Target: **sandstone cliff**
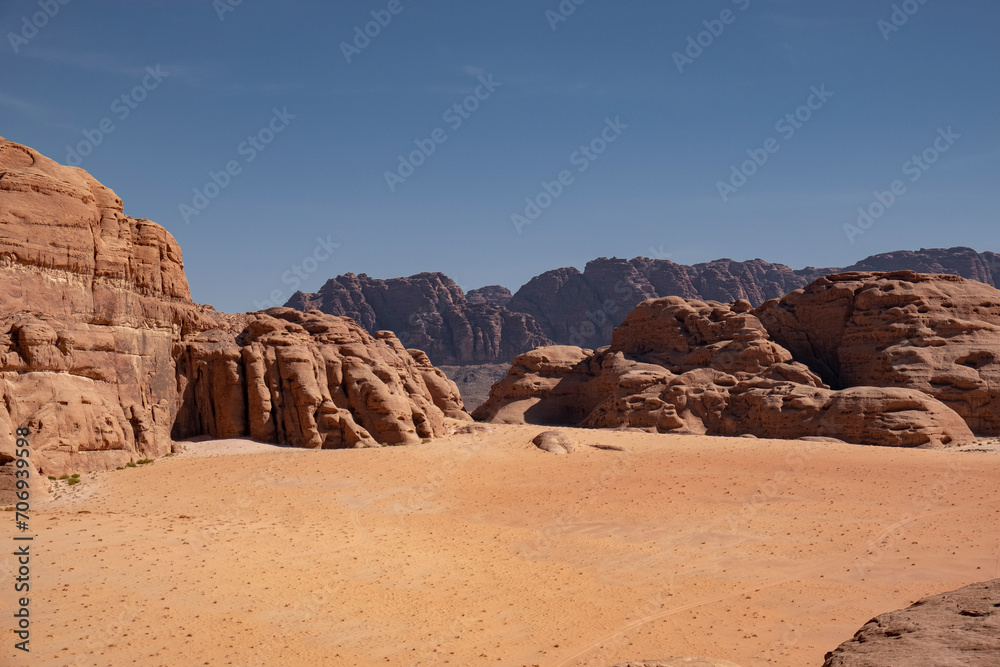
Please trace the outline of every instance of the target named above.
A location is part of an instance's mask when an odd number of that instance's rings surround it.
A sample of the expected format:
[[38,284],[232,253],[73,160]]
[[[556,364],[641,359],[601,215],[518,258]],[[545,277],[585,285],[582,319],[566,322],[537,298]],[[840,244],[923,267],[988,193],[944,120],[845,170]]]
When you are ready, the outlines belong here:
[[11,459],[14,447],[13,428],[30,428],[33,465],[46,474],[114,468],[136,458],[152,458],[171,452],[174,437],[199,435],[250,436],[266,441],[309,447],[357,446],[406,442],[442,435],[446,417],[465,418],[457,388],[418,351],[408,351],[389,333],[373,336],[348,319],[279,309],[248,315],[225,315],[191,301],[180,249],[172,236],[157,224],[125,215],[121,199],[82,170],[60,165],[27,147],[0,139],[0,465]]

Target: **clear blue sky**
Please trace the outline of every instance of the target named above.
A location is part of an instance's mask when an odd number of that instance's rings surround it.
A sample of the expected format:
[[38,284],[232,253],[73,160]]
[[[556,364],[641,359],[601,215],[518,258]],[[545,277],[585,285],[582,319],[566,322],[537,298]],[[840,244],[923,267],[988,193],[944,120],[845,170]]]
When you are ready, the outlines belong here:
[[[1000,151],[1000,5],[994,0],[911,0],[892,31],[893,1],[723,0],[688,2],[586,0],[563,22],[552,19],[560,0],[398,0],[402,10],[347,62],[343,48],[390,0],[340,2],[224,0],[42,0],[54,17],[35,17],[37,34],[23,22],[42,10],[38,0],[5,0],[1,6],[0,133],[65,163],[70,146],[101,138],[81,165],[121,195],[131,216],[153,218],[181,242],[194,298],[232,312],[252,309],[277,290],[283,301],[292,291],[291,268],[304,263],[302,289],[315,290],[329,277],[350,271],[383,278],[442,270],[467,289],[498,282],[514,289],[541,271],[605,256],[667,255],[676,262],[760,258],[800,267],[842,265],[887,250],[960,245],[998,251]],[[898,178],[905,189],[879,219],[850,243],[844,227]],[[391,192],[384,175],[440,127],[434,153]],[[563,172],[569,184],[542,214],[518,233],[511,219]],[[768,138],[776,152],[724,202],[718,186],[754,150],[759,159]],[[194,193],[232,161],[236,176],[187,224],[179,205],[194,205]],[[775,123],[811,100],[815,108],[792,136]],[[707,46],[680,71],[675,56],[709,27],[721,35],[700,35]],[[574,152],[602,136],[616,140],[592,160]],[[490,74],[501,86],[481,87],[464,119],[448,109],[467,100]],[[927,149],[938,159],[925,170],[904,163]],[[809,99],[813,87],[825,86],[833,97]],[[274,139],[259,152],[246,138]],[[292,114],[269,129],[275,109]],[[330,252],[317,245],[318,236],[340,245]],[[944,141],[933,142],[949,127],[960,137]],[[115,127],[109,134],[99,130],[105,118]]]

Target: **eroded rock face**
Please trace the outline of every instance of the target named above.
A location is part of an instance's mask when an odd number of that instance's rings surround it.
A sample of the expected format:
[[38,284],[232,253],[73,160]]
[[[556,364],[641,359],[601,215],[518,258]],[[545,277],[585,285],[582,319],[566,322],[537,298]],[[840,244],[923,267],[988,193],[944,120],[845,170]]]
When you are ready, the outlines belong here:
[[793,354],[773,340],[746,300],[726,304],[670,297],[642,302],[615,331],[611,346],[593,350],[564,346],[540,348],[516,358],[509,374],[492,388],[490,398],[474,412],[474,418],[501,423],[527,423],[612,428],[638,428],[653,432],[729,435],[749,434],[767,438],[830,437],[853,443],[916,447],[930,447],[968,442],[974,438],[964,421],[949,407],[915,389],[862,387],[839,391],[830,389],[805,365],[793,360]]
[[395,336],[385,333],[373,337],[349,319],[330,316],[316,311],[305,313],[285,308],[272,308],[265,312],[233,317],[226,327],[203,332],[184,341],[177,360],[181,406],[173,427],[177,438],[205,434],[224,439],[248,435],[257,440],[310,448],[339,448],[415,443],[445,434],[445,418],[468,420],[456,388],[419,350],[406,351]]
[[895,387],[918,390],[943,402],[964,418],[973,431],[982,435],[1000,435],[1000,291],[983,283],[948,275],[926,275],[906,271],[885,274],[865,273],[834,274],[821,279],[778,300],[767,302],[754,312],[774,339],[834,387]]
[[464,416],[457,390],[420,352],[406,351],[392,335],[371,336],[347,319],[277,310],[269,314],[225,315],[191,301],[180,249],[170,233],[154,223],[124,215],[121,199],[82,170],[61,166],[27,147],[0,139],[0,466],[14,455],[14,428],[29,427],[33,464],[47,474],[109,469],[139,458],[154,458],[172,451],[174,437],[206,434],[221,437],[250,436],[264,441],[312,447],[407,442],[444,434],[443,419]]
[[975,584],[950,592],[925,598],[905,609],[883,614],[866,623],[853,637],[826,655],[825,667],[925,667],[929,665],[960,665],[964,667],[994,667],[1000,664],[1000,578]]
[[510,298],[510,291],[498,286],[476,289],[467,296],[455,282],[441,273],[423,273],[411,277],[386,280],[373,279],[366,275],[347,274],[330,280],[315,294],[296,293],[285,305],[303,311],[314,309],[333,315],[351,317],[369,331],[388,330],[396,332],[406,345],[425,351],[434,363],[442,365],[459,365],[507,362],[522,351],[550,343],[532,316],[508,310],[504,305]]

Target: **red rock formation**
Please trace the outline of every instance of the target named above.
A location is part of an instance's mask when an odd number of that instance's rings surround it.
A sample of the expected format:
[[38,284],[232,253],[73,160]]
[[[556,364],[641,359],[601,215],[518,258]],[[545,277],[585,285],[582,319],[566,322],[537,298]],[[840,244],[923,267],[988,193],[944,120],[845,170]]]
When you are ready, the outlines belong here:
[[49,474],[112,468],[138,458],[151,458],[171,452],[173,435],[251,436],[266,441],[313,447],[408,442],[444,434],[444,417],[463,417],[457,389],[418,352],[407,352],[390,334],[373,337],[349,320],[275,309],[266,314],[229,316],[191,302],[179,245],[166,230],[152,222],[124,215],[121,199],[82,170],[61,166],[29,148],[0,139],[0,463],[11,458],[14,447],[13,428],[29,427],[34,464]]
[[853,637],[826,655],[824,667],[925,667],[933,665],[960,665],[964,667],[995,667],[1000,664],[1000,578],[971,585],[951,592],[927,597],[902,610],[882,614],[865,624]]
[[857,388],[840,391],[831,390],[803,364],[794,361],[792,353],[772,340],[746,300],[729,305],[670,297],[642,302],[615,332],[611,346],[592,351],[569,346],[541,348],[517,357],[508,376],[492,388],[489,399],[473,413],[475,418],[501,423],[555,424],[601,428],[640,428],[646,431],[726,435],[750,434],[769,438],[832,437],[851,443],[930,447],[968,442],[974,437],[962,419],[944,404],[914,389]]
[[973,431],[983,435],[1000,435],[1000,291],[988,285],[954,276],[898,272],[886,274],[848,273],[831,275],[775,301],[768,302],[754,311],[774,339],[835,387],[871,386],[916,389],[945,403],[963,417]]
[[425,273],[405,278],[380,280],[364,275],[347,274],[330,280],[315,294],[295,293],[285,306],[303,310],[316,309],[328,314],[351,317],[369,331],[393,330],[406,345],[425,351],[433,362],[440,365],[460,365],[508,362],[521,351],[550,343],[532,317],[506,309],[501,303],[510,298],[509,291],[496,286],[473,292],[470,300],[455,282],[441,273]]

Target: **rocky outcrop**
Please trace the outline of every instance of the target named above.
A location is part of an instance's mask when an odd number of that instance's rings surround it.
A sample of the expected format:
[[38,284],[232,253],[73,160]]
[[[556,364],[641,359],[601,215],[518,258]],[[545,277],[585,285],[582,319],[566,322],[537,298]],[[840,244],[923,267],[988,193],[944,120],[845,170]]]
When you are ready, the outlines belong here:
[[185,340],[176,360],[181,406],[174,423],[174,436],[183,437],[206,434],[223,439],[247,435],[262,442],[281,442],[295,447],[334,448],[414,443],[445,434],[444,418],[466,419],[456,387],[419,350],[406,351],[395,336],[385,331],[373,337],[349,319],[329,316],[317,311],[302,313],[293,309],[273,308],[265,312],[222,319],[226,326],[204,332]]
[[245,436],[297,446],[326,447],[405,442],[444,434],[443,419],[464,416],[456,388],[418,351],[407,352],[390,333],[373,337],[350,320],[278,309],[249,315],[225,315],[191,301],[180,249],[171,234],[155,223],[125,215],[121,199],[82,170],[61,166],[29,148],[0,139],[0,463],[10,460],[14,449],[13,429],[27,427],[31,431],[32,463],[47,474],[114,468],[135,459],[159,457],[173,450],[173,438],[196,435]]
[[758,308],[755,313],[775,340],[835,388],[865,386],[916,389],[941,401],[963,417],[973,431],[982,435],[1000,435],[1000,291],[983,283],[948,275],[927,275],[907,271],[888,273],[847,273],[831,275]]
[[829,388],[807,366],[795,360],[792,353],[773,340],[746,300],[726,304],[670,297],[642,302],[615,331],[611,345],[594,351],[566,345],[541,348],[517,357],[507,377],[492,387],[489,399],[472,414],[478,419],[501,423],[525,423],[612,428],[635,428],[653,432],[729,435],[749,434],[769,438],[830,437],[853,443],[914,447],[932,447],[970,442],[974,437],[966,424],[951,408],[915,389],[860,387],[837,391]]
[[330,280],[315,294],[295,293],[285,306],[302,310],[316,309],[328,314],[351,317],[370,332],[389,330],[395,332],[407,346],[423,350],[436,365],[460,365],[508,362],[521,352],[550,342],[531,316],[509,310],[501,304],[510,294],[503,288],[485,288],[474,292],[471,301],[454,281],[440,273],[424,273],[406,278],[380,280],[364,275],[347,274]]
[[826,655],[825,667],[925,667],[929,665],[960,665],[964,667],[994,667],[1000,664],[1000,578],[975,584],[950,592],[925,598],[905,609],[880,615],[867,623],[853,637]]

